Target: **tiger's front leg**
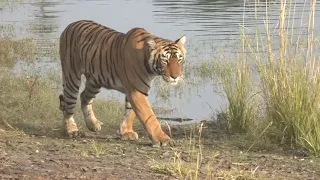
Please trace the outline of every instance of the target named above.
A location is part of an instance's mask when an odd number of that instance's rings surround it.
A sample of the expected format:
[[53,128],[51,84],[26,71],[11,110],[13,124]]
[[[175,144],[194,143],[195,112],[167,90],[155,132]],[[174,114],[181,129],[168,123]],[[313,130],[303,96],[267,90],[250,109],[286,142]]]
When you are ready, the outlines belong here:
[[138,138],[138,134],[135,132],[133,130],[132,125],[133,127],[133,122],[136,116],[135,112],[132,109],[132,107],[126,96],[125,101],[125,110],[124,119],[121,125],[120,126],[120,133],[122,137],[120,138],[123,140],[137,140]]
[[152,110],[148,101],[147,97],[143,94],[139,92],[132,92],[127,96],[129,101],[130,102],[135,113],[138,117],[140,121],[143,125],[150,139],[152,140],[153,146],[166,146],[167,144],[172,145],[174,145],[174,143],[168,135],[164,132],[163,131],[160,124]]

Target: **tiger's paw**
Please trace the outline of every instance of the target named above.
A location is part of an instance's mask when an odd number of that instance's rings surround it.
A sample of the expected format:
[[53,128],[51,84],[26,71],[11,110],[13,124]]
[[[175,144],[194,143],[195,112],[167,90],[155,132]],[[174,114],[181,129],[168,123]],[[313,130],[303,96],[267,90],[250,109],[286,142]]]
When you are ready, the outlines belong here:
[[136,132],[132,131],[129,131],[124,133],[120,136],[122,136],[121,139],[121,140],[126,141],[131,141],[138,140],[138,134]]
[[166,147],[168,145],[172,147],[175,146],[175,141],[169,137],[169,136],[164,133],[158,138],[160,139],[153,140],[152,143],[152,147]]
[[79,134],[78,131],[74,131],[72,132],[68,132],[68,136],[71,140],[71,138],[75,138],[78,137]]
[[101,129],[101,125],[102,125],[104,124],[100,121],[96,119],[92,120],[91,119],[89,120],[84,121],[86,122],[86,125],[89,130],[94,132],[102,130]]
[[70,123],[67,123],[67,133],[69,138],[74,138],[78,136],[78,129],[76,123],[72,122],[68,122]]

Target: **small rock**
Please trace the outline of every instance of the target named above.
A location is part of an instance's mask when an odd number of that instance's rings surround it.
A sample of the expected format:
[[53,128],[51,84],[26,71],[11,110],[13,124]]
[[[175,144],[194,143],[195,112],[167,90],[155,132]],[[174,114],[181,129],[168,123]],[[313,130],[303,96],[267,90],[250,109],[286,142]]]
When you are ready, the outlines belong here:
[[101,167],[95,166],[91,169],[96,172],[97,172],[102,169],[104,168]]
[[298,149],[294,152],[294,156],[301,157],[307,157],[308,155],[307,151],[303,149]]
[[60,163],[60,161],[52,159],[49,159],[49,161],[57,163]]
[[89,169],[86,167],[81,167],[81,170],[85,172],[87,172]]
[[71,173],[72,174],[70,174],[65,178],[70,179],[76,179],[76,176],[75,175]]
[[169,151],[167,151],[163,153],[162,156],[164,157],[168,157],[170,155]]

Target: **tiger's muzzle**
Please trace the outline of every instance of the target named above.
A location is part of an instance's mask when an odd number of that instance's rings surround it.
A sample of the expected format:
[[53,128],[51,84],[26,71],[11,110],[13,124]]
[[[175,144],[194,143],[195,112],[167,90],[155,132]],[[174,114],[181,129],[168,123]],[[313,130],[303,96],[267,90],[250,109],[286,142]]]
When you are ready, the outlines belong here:
[[181,65],[176,58],[172,58],[166,65],[164,68],[164,72],[162,76],[164,80],[172,85],[176,85],[181,79],[182,76]]

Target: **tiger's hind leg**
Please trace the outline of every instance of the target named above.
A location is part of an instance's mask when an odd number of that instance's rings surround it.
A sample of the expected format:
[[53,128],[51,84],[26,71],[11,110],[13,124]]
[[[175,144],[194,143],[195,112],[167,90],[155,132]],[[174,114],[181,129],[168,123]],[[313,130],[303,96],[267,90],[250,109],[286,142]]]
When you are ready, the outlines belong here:
[[101,86],[94,83],[94,81],[87,76],[86,77],[86,86],[80,96],[81,96],[81,107],[85,121],[87,128],[91,131],[95,131],[93,132],[99,131],[101,130],[101,126],[103,123],[98,120],[97,119],[94,114],[92,106],[93,100],[100,91],[101,90]]
[[79,87],[81,83],[81,79],[76,78],[78,77],[72,78],[72,75],[68,76],[63,76],[65,77],[69,77],[69,79],[63,79],[63,94],[59,95],[60,105],[60,110],[63,111],[64,121],[66,128],[68,134],[70,138],[72,137],[76,137],[78,134],[78,128],[76,123],[73,117],[76,105],[78,93],[79,93]]
[[137,140],[138,138],[138,134],[135,132],[133,130],[132,125],[133,127],[133,122],[136,116],[135,112],[133,111],[130,103],[126,96],[125,101],[125,110],[124,119],[120,127],[120,132],[122,137],[120,138],[123,140]]

